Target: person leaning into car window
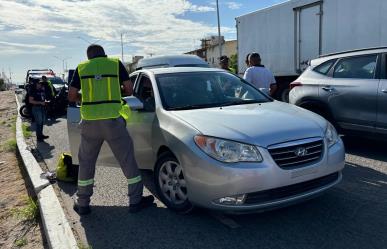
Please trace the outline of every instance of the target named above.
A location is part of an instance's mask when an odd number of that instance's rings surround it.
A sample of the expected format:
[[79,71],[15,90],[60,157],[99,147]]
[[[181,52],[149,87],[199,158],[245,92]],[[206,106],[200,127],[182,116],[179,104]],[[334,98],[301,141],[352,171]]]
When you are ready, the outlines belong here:
[[37,79],[33,79],[33,83],[31,89],[30,87],[29,96],[29,103],[32,104],[32,113],[34,117],[36,124],[36,131],[37,141],[42,142],[43,140],[48,138],[50,136],[47,136],[43,135],[43,128],[46,118],[46,110],[45,105],[49,102],[46,94],[47,92],[42,82]]
[[[79,64],[75,72],[69,88],[68,98],[70,102],[83,101],[80,110],[82,120],[80,125],[81,131],[81,141],[78,154],[79,164],[77,199],[74,204],[73,208],[80,215],[86,215],[91,212],[90,203],[90,199],[93,194],[94,181],[96,161],[102,145],[105,140],[108,144],[119,163],[124,174],[127,179],[129,200],[129,212],[133,213],[154,205],[154,197],[150,195],[148,196],[143,196],[143,184],[140,172],[135,159],[133,141],[127,129],[125,120],[122,116],[121,88],[123,88],[127,96],[133,94],[133,85],[125,68],[122,63],[117,59],[107,57],[102,46],[95,44],[91,44],[87,49],[87,56],[88,60]],[[82,89],[82,95],[78,92]]]

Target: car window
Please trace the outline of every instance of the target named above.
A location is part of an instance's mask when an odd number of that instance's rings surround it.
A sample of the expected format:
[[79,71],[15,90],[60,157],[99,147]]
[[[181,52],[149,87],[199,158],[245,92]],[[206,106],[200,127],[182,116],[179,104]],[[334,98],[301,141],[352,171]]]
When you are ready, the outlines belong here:
[[335,78],[345,78],[368,79],[373,79],[375,75],[377,55],[370,55],[368,56],[355,57],[347,58],[343,59],[338,62],[335,68],[333,76]]
[[271,99],[240,78],[232,74],[225,72],[196,72],[194,73],[182,73],[158,75],[157,80],[158,87],[164,108],[168,110],[178,110],[204,108],[243,104],[254,103],[261,103],[271,101]]
[[151,112],[155,111],[155,106],[154,93],[151,81],[149,77],[145,75],[141,75],[141,78],[139,79],[138,86],[135,91],[135,96],[143,103],[144,107],[144,111],[148,111]]
[[326,75],[329,71],[331,67],[332,67],[336,60],[330,60],[328,61],[327,61],[314,68],[313,71]]
[[133,74],[135,75],[131,75],[129,78],[133,85],[135,85],[137,77],[138,77],[138,74]]

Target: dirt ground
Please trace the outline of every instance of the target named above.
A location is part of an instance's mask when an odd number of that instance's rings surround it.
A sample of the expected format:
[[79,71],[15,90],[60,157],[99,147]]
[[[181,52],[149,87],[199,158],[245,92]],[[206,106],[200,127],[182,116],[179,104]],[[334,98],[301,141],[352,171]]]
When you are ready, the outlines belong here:
[[48,248],[42,235],[43,231],[40,220],[38,207],[36,205],[36,199],[30,184],[26,179],[26,174],[19,156],[17,154],[17,149],[15,137],[15,122],[17,113],[15,97],[13,91],[0,92],[0,123],[1,127],[0,132],[0,218],[0,248],[29,248],[33,249]]

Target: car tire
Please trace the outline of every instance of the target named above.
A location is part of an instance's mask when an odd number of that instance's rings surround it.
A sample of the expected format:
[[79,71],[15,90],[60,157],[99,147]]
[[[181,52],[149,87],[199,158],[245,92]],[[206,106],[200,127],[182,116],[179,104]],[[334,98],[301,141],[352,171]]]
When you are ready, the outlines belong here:
[[286,103],[289,103],[289,97],[290,89],[288,88],[286,89],[284,89],[281,94],[281,100]]
[[32,116],[32,115],[29,110],[27,106],[28,105],[23,105],[22,107],[21,105],[19,112],[22,117],[30,119]]
[[169,208],[177,213],[186,214],[193,210],[193,206],[188,199],[188,193],[186,183],[183,172],[182,167],[174,155],[171,152],[167,152],[160,155],[157,161],[155,171],[155,175],[154,179],[157,193],[161,201]]

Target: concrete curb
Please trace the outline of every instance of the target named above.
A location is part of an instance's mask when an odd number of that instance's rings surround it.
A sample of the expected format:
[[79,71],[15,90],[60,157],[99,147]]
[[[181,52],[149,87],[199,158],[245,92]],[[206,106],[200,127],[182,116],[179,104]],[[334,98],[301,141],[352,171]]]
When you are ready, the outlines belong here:
[[[17,145],[25,167],[39,201],[39,207],[42,219],[46,238],[50,249],[62,249],[78,248],[77,242],[62,208],[53,188],[47,179],[42,179],[40,175],[43,172],[35,158],[29,150],[24,138],[22,128],[22,122],[19,112],[18,114],[16,124],[16,137]],[[17,111],[21,108],[16,94]]]

